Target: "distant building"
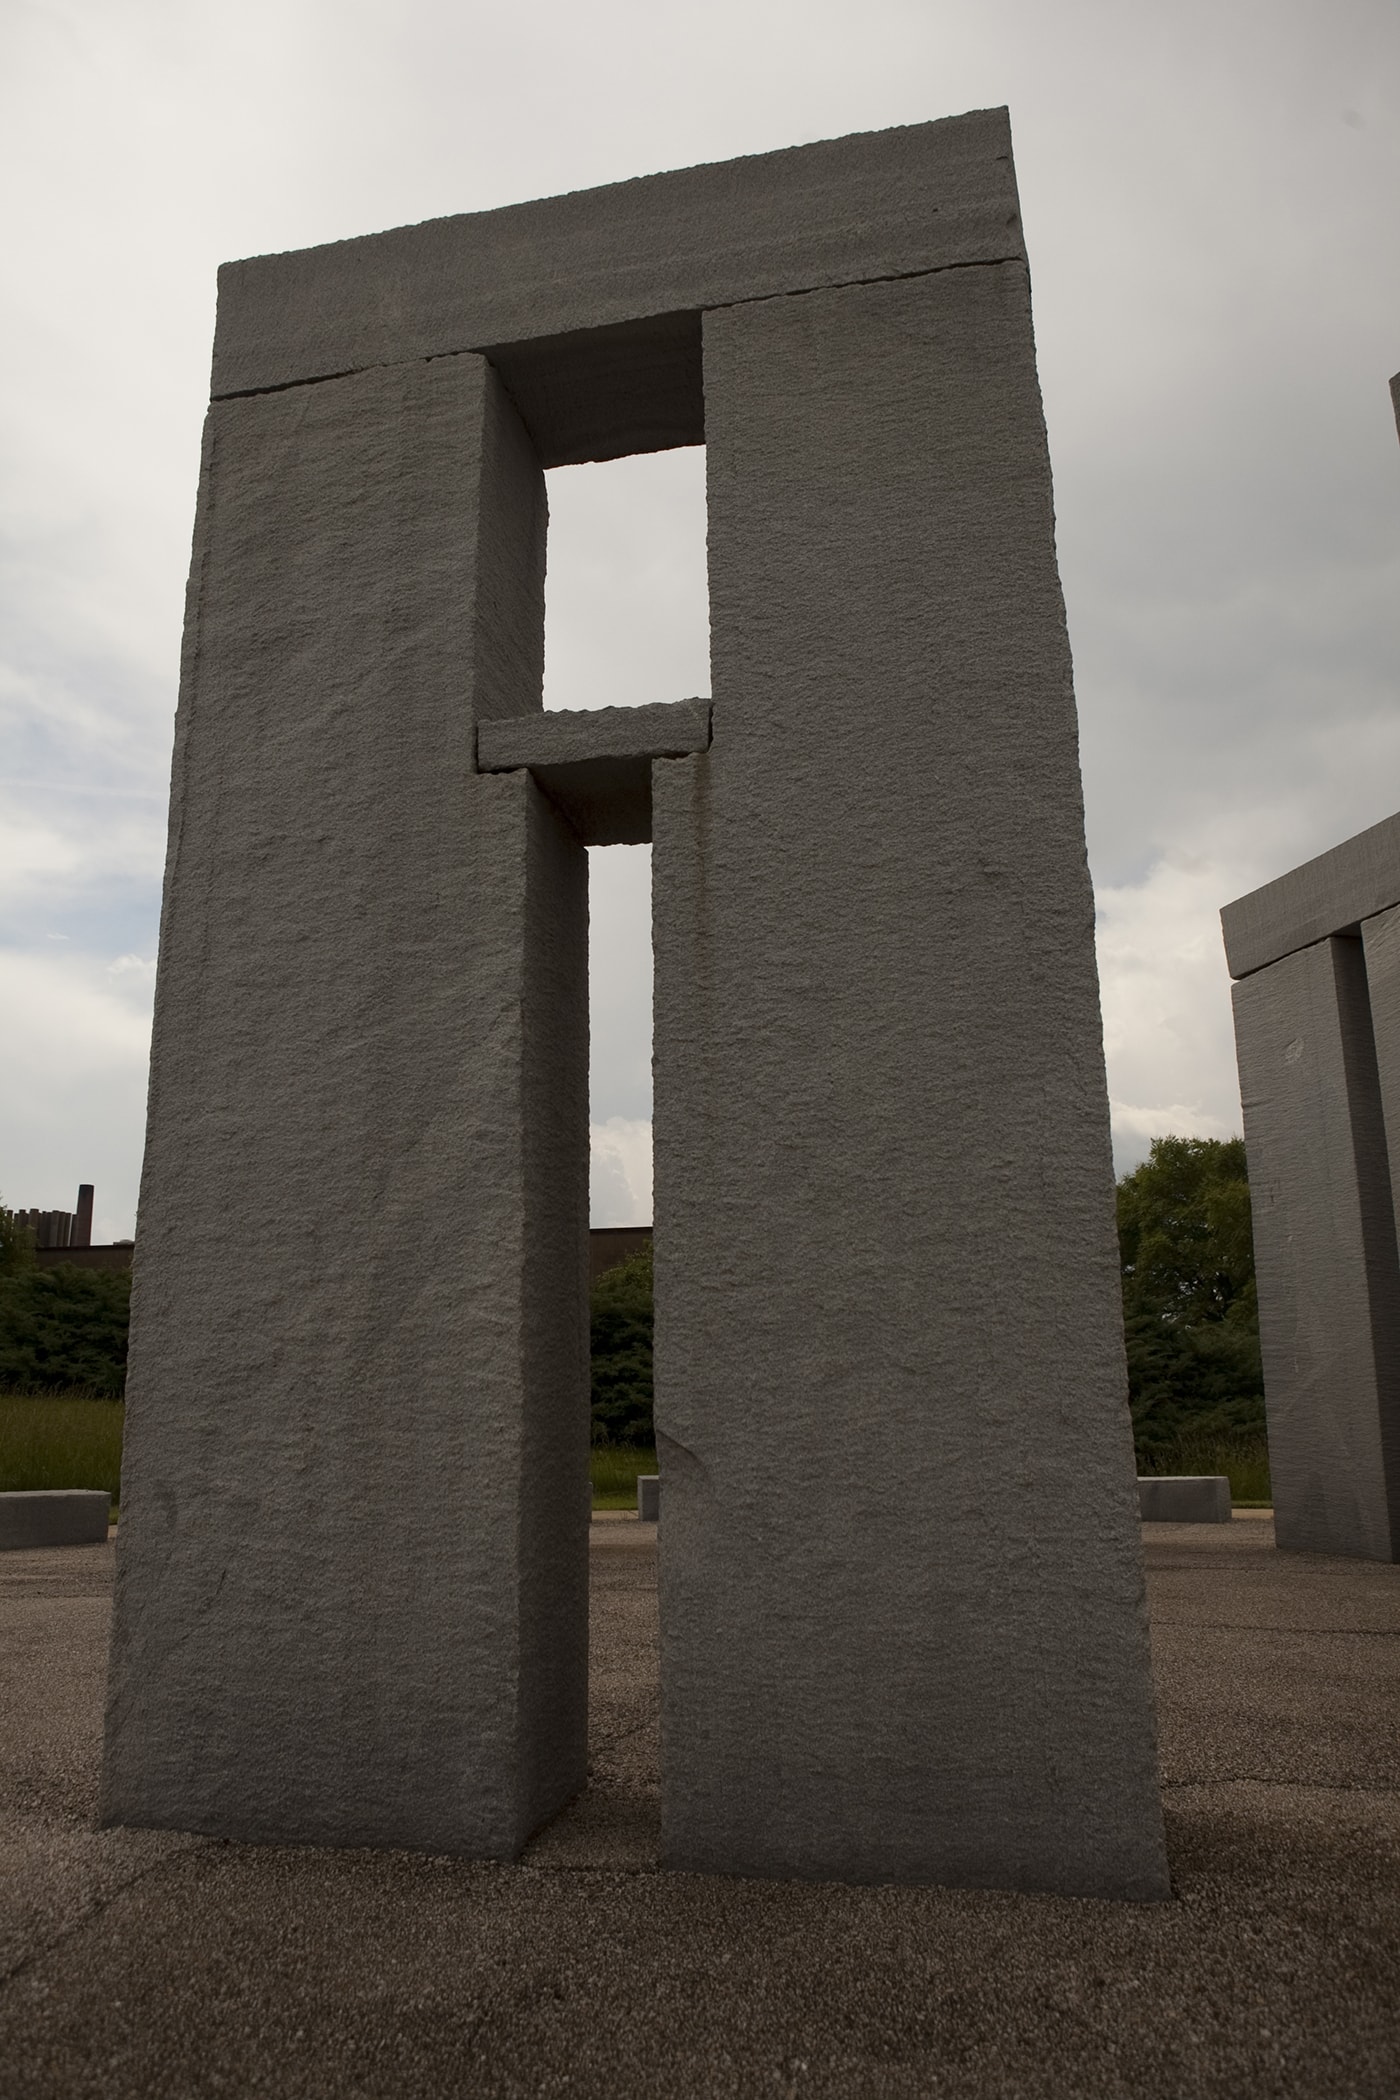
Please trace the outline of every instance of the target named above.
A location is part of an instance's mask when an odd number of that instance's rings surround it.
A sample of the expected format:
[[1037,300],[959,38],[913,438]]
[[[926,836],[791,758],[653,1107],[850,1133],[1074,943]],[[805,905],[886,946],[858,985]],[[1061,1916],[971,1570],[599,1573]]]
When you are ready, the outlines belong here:
[[16,1221],[34,1234],[37,1258],[40,1266],[68,1263],[94,1269],[122,1269],[130,1266],[133,1248],[131,1240],[93,1246],[91,1238],[94,1186],[82,1183],[79,1187],[76,1207],[73,1212],[21,1209],[14,1213]]
[[648,1225],[590,1229],[589,1238],[590,1269],[589,1274],[590,1285],[608,1270],[630,1259],[652,1245],[653,1227]]
[[16,1220],[34,1233],[37,1248],[45,1250],[73,1247],[86,1247],[90,1245],[94,1192],[93,1184],[79,1185],[76,1210],[72,1213],[60,1211],[19,1210],[15,1214]]
[[[34,1234],[39,1266],[67,1263],[87,1268],[112,1270],[129,1268],[135,1244],[129,1240],[93,1245],[91,1239],[94,1185],[84,1184],[79,1187],[76,1209],[73,1213],[32,1209],[16,1211],[15,1218]],[[651,1245],[651,1225],[591,1229],[589,1236],[589,1282]]]

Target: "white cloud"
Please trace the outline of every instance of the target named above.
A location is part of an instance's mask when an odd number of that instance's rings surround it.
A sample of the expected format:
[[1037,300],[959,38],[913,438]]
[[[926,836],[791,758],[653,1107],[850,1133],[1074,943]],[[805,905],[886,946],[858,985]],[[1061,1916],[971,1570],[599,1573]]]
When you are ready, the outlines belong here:
[[[181,614],[218,262],[711,159],[1009,101],[1034,271],[1038,348],[1055,469],[1060,554],[1075,649],[1115,1124],[1123,1157],[1165,1127],[1238,1127],[1219,904],[1400,806],[1400,465],[1384,382],[1400,360],[1400,279],[1376,260],[1394,253],[1400,194],[1400,14],[1391,0],[1180,0],[1169,10],[1018,0],[712,0],[659,11],[635,0],[488,13],[435,0],[250,0],[233,12],[152,0],[52,0],[16,13],[0,78],[0,180],[11,203],[0,308],[0,912],[0,1191],[66,1208],[77,1177],[133,1200],[144,1101],[137,959],[153,953]],[[553,473],[548,694],[553,705],[593,705],[707,690],[701,453]],[[650,1113],[649,915],[644,854],[593,855],[593,1123],[604,1133],[598,1199],[650,1213],[638,1147]]]
[[553,471],[547,476],[550,513],[546,591],[545,706],[569,708],[638,704],[710,693],[704,450],[693,448]]
[[590,1219],[594,1226],[649,1224],[652,1220],[652,1126],[650,1120],[614,1116],[590,1125],[591,1176],[590,1181]]
[[84,857],[81,840],[13,807],[5,811],[5,821],[0,826],[0,885],[11,900],[23,889],[48,885],[58,878],[71,878],[83,867]]
[[80,1181],[95,1185],[94,1240],[132,1236],[143,1141],[154,966],[149,960],[128,955],[111,962],[66,950],[30,954],[0,948],[0,1010],[8,1017],[0,1036],[0,1097],[6,1109],[0,1147],[0,1199],[12,1207],[72,1210]]
[[1120,1174],[1146,1155],[1151,1137],[1162,1135],[1228,1136],[1239,1131],[1238,1087],[1235,1078],[1229,984],[1219,926],[1219,905],[1249,886],[1236,866],[1216,857],[1175,855],[1158,860],[1140,882],[1098,888],[1098,950],[1115,1157]]
[[113,987],[142,997],[148,1005],[153,997],[156,973],[156,958],[127,954],[117,958],[106,966],[106,977]]

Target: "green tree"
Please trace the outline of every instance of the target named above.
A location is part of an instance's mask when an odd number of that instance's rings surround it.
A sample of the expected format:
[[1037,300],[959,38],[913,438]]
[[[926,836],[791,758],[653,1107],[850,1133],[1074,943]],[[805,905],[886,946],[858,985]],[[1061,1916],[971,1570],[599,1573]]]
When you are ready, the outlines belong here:
[[1264,1414],[1248,1182],[1244,1141],[1169,1137],[1153,1140],[1149,1158],[1118,1184],[1117,1201],[1125,1329],[1134,1430],[1140,1457],[1173,1444],[1184,1435],[1263,1432]]
[[653,1260],[651,1246],[603,1273],[594,1284],[591,1295],[592,1442],[648,1446],[654,1441],[652,1344],[653,1336]]
[[21,1223],[13,1211],[0,1206],[0,1278],[30,1271],[34,1268],[34,1237],[29,1228]]
[[102,1397],[121,1398],[124,1391],[129,1311],[130,1275],[128,1271],[92,1271],[65,1262],[43,1267],[36,1264],[32,1234],[16,1220],[14,1213],[0,1208],[0,1388],[41,1391],[80,1388]]

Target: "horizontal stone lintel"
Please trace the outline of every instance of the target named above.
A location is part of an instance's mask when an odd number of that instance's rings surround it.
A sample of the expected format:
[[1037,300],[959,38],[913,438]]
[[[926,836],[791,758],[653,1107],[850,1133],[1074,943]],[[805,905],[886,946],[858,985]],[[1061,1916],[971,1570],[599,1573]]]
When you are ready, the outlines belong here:
[[1225,907],[1220,914],[1230,976],[1241,979],[1329,936],[1358,933],[1361,922],[1400,902],[1400,817],[1397,813]]
[[212,393],[216,396],[265,390],[392,363],[519,344],[819,287],[1024,256],[1007,111],[995,109],[744,157],[492,210],[458,215],[313,248],[228,263],[221,270]]
[[482,773],[527,769],[565,815],[585,845],[649,844],[652,834],[651,765],[654,760],[683,757],[709,748],[711,704],[706,697],[673,702],[592,710],[550,711],[480,723],[477,732],[477,765]]

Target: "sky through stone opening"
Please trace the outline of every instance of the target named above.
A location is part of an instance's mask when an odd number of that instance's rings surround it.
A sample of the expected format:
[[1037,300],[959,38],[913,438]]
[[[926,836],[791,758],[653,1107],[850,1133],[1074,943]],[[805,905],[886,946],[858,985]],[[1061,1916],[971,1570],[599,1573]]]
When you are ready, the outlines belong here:
[[[546,585],[544,706],[549,710],[634,705],[708,694],[710,688],[708,595],[706,583],[704,449],[694,447],[548,471],[550,515]],[[590,847],[590,1218],[597,1227],[651,1222],[651,937],[650,847]]]

